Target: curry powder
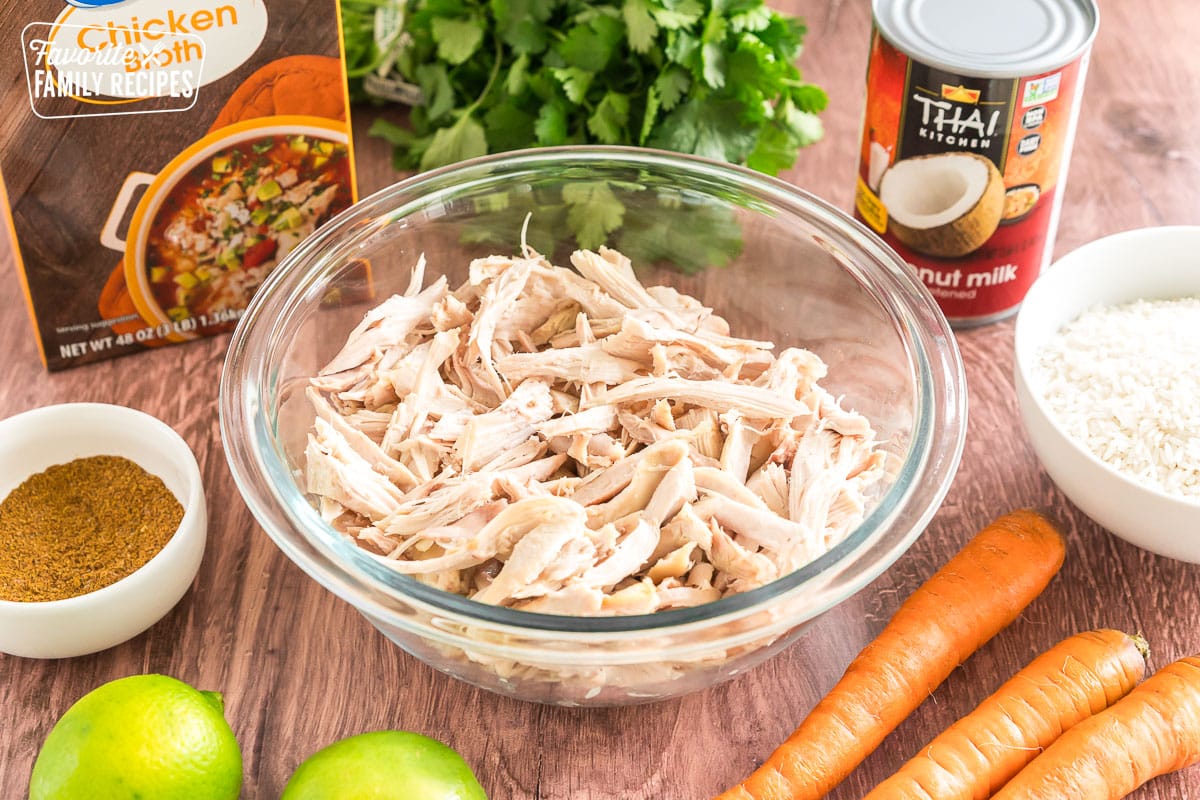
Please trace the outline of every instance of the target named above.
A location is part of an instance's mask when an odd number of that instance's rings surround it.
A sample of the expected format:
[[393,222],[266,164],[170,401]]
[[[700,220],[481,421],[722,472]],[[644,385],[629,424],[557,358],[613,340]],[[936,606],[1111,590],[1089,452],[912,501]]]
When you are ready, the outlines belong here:
[[166,545],[183,518],[183,507],[161,480],[130,460],[119,456],[90,456],[53,466],[27,479],[0,502],[0,600],[33,602],[59,600],[91,592],[113,583],[141,567]]

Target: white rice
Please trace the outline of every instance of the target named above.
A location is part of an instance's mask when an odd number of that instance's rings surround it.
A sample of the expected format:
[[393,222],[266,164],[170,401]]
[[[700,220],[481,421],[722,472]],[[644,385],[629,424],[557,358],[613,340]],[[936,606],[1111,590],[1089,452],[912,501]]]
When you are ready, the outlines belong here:
[[1055,334],[1041,350],[1034,372],[1049,407],[1067,432],[1099,458],[1134,479],[1168,493],[1190,499],[1200,499],[1200,296],[1170,300],[1140,301],[1115,306],[1090,308]]

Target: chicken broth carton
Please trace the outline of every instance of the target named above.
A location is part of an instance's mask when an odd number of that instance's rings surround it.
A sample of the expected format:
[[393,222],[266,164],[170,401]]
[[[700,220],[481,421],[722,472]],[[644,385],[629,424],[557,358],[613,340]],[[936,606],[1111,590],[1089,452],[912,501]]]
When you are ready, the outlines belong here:
[[337,0],[29,0],[0,5],[0,58],[5,114],[0,121],[0,177],[18,268],[46,367],[59,369],[232,330],[251,296],[274,266],[307,235],[356,199]]

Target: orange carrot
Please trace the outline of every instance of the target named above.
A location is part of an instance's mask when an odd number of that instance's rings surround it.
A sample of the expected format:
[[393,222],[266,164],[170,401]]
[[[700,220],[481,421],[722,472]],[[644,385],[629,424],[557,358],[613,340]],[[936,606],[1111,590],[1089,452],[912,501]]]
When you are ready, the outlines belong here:
[[855,658],[834,688],[819,702],[791,736],[746,780],[719,796],[718,800],[816,800],[824,796],[882,742],[960,663],[1011,622],[1041,592],[1062,565],[1065,544],[1052,524],[1036,512],[1024,510],[1005,515],[982,530],[953,558],[918,589],[900,606],[884,630]]
[[1180,659],[1160,669],[1116,704],[1067,731],[993,796],[993,800],[1040,800],[1044,798],[1086,798],[1090,800],[1115,800],[1126,796],[1151,778],[1200,763],[1200,655]]
[[1111,705],[1131,691],[1145,673],[1145,640],[1114,630],[1097,630],[1074,635],[1041,654],[971,712],[940,734],[892,776],[875,787],[863,800],[982,800],[1001,787],[1067,729]]

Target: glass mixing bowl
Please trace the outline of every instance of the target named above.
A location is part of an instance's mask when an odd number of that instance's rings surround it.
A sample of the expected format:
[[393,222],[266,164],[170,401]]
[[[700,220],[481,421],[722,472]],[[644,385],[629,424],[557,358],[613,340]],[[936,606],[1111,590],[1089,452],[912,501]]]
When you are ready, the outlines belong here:
[[[352,605],[397,645],[438,670],[490,690],[526,700],[569,705],[614,705],[664,699],[701,689],[749,668],[792,644],[815,617],[857,592],[890,566],[921,534],[945,495],[961,456],[966,420],[965,377],[953,333],[932,298],[899,257],[842,211],[791,185],[736,166],[638,148],[570,147],[507,153],[421,174],[366,198],[324,226],[284,259],[257,293],[232,338],[220,388],[221,431],[233,476],[252,513],[283,552],[318,582]],[[305,397],[307,382],[336,353],[367,310],[407,286],[412,265],[423,252],[429,261],[425,283],[444,273],[452,287],[462,283],[471,257],[518,252],[525,223],[527,241],[562,266],[581,237],[601,238],[633,258],[644,284],[665,283],[696,297],[728,320],[733,335],[811,349],[830,366],[822,385],[870,419],[888,454],[888,470],[859,527],[816,561],[763,587],[696,607],[633,616],[575,617],[540,614],[487,605],[422,584],[379,563],[324,521],[303,489],[303,455],[314,412]]]

